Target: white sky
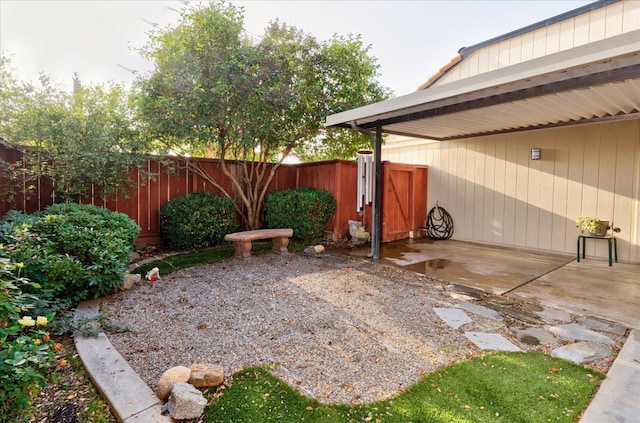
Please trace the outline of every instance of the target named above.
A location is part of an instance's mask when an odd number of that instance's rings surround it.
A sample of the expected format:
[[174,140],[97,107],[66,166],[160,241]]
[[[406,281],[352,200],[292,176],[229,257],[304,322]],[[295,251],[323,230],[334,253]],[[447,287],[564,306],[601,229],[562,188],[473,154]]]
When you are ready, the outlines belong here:
[[[460,48],[478,43],[579,7],[592,2],[577,0],[453,1],[417,0],[411,1],[391,0],[329,1],[294,0],[284,1],[255,0],[233,2],[245,7],[245,30],[259,36],[270,20],[277,18],[323,40],[334,34],[362,34],[364,43],[372,46],[371,54],[377,58],[380,65],[381,83],[400,95],[412,92],[457,53]],[[34,80],[42,71],[69,88],[75,71],[86,84],[113,81],[129,82],[136,77],[120,66],[146,73],[152,68],[134,49],[145,44],[152,26],[144,20],[164,26],[177,24],[179,15],[172,9],[181,9],[181,1],[143,0],[75,0],[69,1],[47,0],[0,0],[0,51],[9,55],[17,77],[22,80]]]

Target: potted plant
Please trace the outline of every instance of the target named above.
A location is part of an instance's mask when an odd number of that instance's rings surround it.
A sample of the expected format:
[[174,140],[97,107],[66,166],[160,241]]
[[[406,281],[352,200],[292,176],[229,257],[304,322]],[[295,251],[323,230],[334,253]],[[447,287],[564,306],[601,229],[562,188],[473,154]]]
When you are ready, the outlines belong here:
[[593,236],[605,236],[610,229],[616,233],[620,232],[620,227],[614,227],[612,228],[609,220],[602,220],[596,217],[582,216],[576,219],[576,227],[579,227],[582,233],[586,233]]

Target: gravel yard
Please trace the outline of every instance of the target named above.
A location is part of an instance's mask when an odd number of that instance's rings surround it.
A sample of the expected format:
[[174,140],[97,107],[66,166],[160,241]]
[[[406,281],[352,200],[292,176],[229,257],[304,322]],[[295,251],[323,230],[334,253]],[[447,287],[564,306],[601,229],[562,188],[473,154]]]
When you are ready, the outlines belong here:
[[[224,262],[185,269],[163,277],[153,284],[142,282],[129,291],[119,292],[103,300],[102,311],[112,314],[113,321],[129,328],[132,332],[108,335],[114,346],[153,390],[161,374],[170,367],[198,362],[223,365],[228,375],[250,365],[274,364],[275,374],[311,397],[328,403],[359,403],[389,398],[418,379],[424,373],[482,352],[464,336],[463,330],[449,328],[434,312],[434,308],[455,307],[461,297],[454,289],[415,273],[356,258],[331,254],[317,256],[297,254],[279,255],[267,252],[253,255],[249,260],[228,259]],[[500,333],[524,350],[544,350],[550,346],[519,344],[509,329],[509,320],[497,321],[474,315],[473,322],[465,325],[464,330]],[[606,371],[610,362],[597,363],[597,370]]]

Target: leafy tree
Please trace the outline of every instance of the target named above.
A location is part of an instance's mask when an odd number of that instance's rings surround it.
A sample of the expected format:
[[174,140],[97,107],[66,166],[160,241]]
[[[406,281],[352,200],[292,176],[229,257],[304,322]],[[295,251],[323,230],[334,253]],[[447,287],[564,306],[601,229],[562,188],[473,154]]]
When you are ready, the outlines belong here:
[[[0,60],[0,135],[22,151],[26,162],[28,175],[34,180],[39,177],[48,177],[53,185],[55,194],[59,200],[68,200],[90,195],[92,188],[97,188],[104,200],[120,192],[127,192],[133,186],[129,176],[129,167],[141,164],[144,158],[139,154],[143,145],[133,121],[134,114],[128,104],[129,93],[123,86],[115,84],[83,87],[78,77],[74,76],[74,88],[71,93],[62,89],[43,73],[37,83],[17,81],[12,75],[7,57]],[[19,176],[15,166],[5,163],[0,167],[1,175],[9,179]]]
[[255,229],[260,227],[263,200],[277,169],[290,153],[303,158],[337,157],[354,157],[357,150],[372,143],[370,137],[350,131],[324,130],[324,120],[327,115],[384,99],[389,93],[376,82],[378,65],[358,36],[335,36],[329,41],[321,42],[297,29],[276,21],[269,24],[260,40],[244,32],[242,9],[226,3],[212,3],[204,7],[183,12],[181,23],[176,28],[153,34],[143,53],[155,63],[155,70],[149,78],[139,80],[140,87],[139,110],[147,129],[154,138],[161,141],[174,153],[178,153],[189,168],[214,185],[225,195],[232,196],[214,178],[201,168],[193,156],[202,155],[218,158],[223,172],[231,181],[235,195],[239,200],[238,209],[247,227]]

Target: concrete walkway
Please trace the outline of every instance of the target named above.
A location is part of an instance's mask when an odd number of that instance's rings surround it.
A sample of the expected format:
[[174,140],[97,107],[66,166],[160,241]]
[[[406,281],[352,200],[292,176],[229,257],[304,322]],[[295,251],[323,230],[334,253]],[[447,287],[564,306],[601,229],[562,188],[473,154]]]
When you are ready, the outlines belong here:
[[635,328],[631,333],[625,345],[614,362],[599,390],[581,419],[581,423],[612,423],[616,422],[623,423],[629,423],[638,422],[640,415],[640,404],[638,400],[640,396],[640,333]]

